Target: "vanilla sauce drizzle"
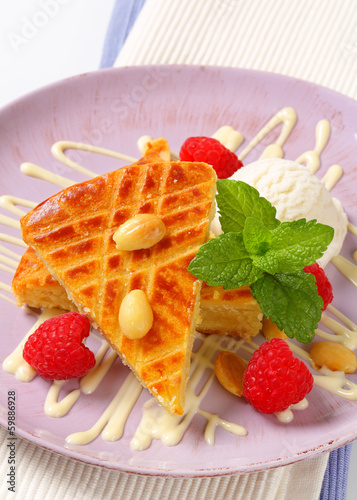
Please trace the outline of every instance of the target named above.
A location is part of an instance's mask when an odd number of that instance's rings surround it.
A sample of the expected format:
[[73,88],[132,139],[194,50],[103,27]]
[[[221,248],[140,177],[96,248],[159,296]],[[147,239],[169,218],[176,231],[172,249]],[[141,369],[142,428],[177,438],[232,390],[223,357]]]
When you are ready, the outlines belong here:
[[[228,422],[213,414],[200,408],[200,404],[208,392],[214,378],[214,357],[217,352],[224,349],[236,352],[244,351],[251,354],[255,351],[242,339],[225,339],[212,335],[207,337],[199,336],[200,346],[192,355],[192,362],[186,397],[184,416],[169,415],[152,397],[144,405],[142,418],[130,445],[135,450],[147,449],[153,439],[159,439],[168,446],[178,444],[196,413],[207,419],[204,436],[207,443],[213,446],[215,439],[215,428],[219,426],[237,436],[247,435],[247,430],[236,423]],[[92,429],[73,433],[65,439],[70,444],[86,444],[97,438],[101,432],[102,439],[110,441],[119,439],[122,435],[124,426],[143,388],[131,372]],[[116,354],[103,339],[96,355],[96,365],[80,381],[79,389],[75,389],[59,401],[60,390],[65,381],[53,381],[45,402],[45,413],[53,418],[66,415],[82,393],[89,394],[95,391],[117,358]],[[283,146],[296,124],[297,116],[293,108],[288,107],[279,110],[238,155],[242,160],[276,127],[282,125],[280,134],[276,141],[266,147],[261,157],[284,157]],[[339,342],[352,350],[357,348],[357,326],[329,304],[328,310],[338,321],[323,313],[321,323],[331,330],[333,334],[317,329],[316,335],[330,341]],[[96,174],[68,158],[64,152],[70,148],[109,156],[134,163],[135,158],[91,145],[62,140],[54,144],[51,150],[54,157],[63,164],[89,178],[94,178]],[[22,350],[28,336],[46,319],[60,313],[60,310],[43,310],[33,327],[16,348],[3,362],[3,369],[15,375],[18,380],[29,382],[37,374],[23,359]],[[357,385],[348,380],[344,373],[331,371],[324,367],[314,377],[314,384],[345,399],[357,400]],[[306,164],[313,174],[320,167],[320,156],[329,139],[331,126],[327,120],[321,120],[316,127],[316,137],[314,149],[306,152],[297,158],[297,162]],[[20,168],[22,173],[64,188],[76,183],[70,179],[60,176],[31,163],[23,163]],[[234,152],[245,140],[241,133],[228,126],[223,126],[213,135]],[[1,196],[0,206],[19,218],[26,213],[20,206],[30,209],[37,205],[33,202],[12,196]],[[357,287],[357,267],[339,254],[330,262]],[[21,256],[0,245],[0,268],[13,275]],[[344,173],[338,164],[329,168],[322,181],[330,191]],[[293,419],[293,410],[304,410],[308,404],[306,398],[299,403],[276,415],[279,421],[287,423]],[[0,214],[0,224],[20,230],[20,225],[17,219]],[[312,360],[307,352],[289,341],[290,346],[294,353],[313,366]],[[24,248],[25,244],[21,239],[1,233],[0,240]],[[210,374],[197,396],[196,391],[203,375],[209,369]],[[138,140],[139,150],[150,140],[150,136],[144,136]],[[11,294],[11,286],[0,282],[0,289]],[[348,230],[357,237],[357,227],[349,223]],[[16,304],[11,297],[0,293],[1,298]],[[176,154],[172,152],[172,159],[179,159]]]

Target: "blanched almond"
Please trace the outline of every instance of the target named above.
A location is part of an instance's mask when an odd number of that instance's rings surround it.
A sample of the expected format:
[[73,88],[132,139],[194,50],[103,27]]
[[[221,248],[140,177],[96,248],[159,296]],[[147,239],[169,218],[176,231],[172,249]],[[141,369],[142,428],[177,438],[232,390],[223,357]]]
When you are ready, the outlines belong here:
[[310,355],[315,364],[318,369],[324,366],[333,371],[342,371],[345,373],[354,373],[357,368],[357,360],[353,351],[336,342],[321,341],[314,343],[310,351]]
[[130,339],[138,339],[144,337],[152,327],[153,321],[153,314],[151,306],[145,293],[141,290],[132,290],[129,294],[125,296],[121,304],[119,312],[119,321],[120,327],[126,337]]
[[166,235],[166,227],[163,221],[157,216],[153,214],[139,214],[129,219],[116,230],[113,236],[117,249],[123,251],[130,251],[149,248],[159,242]]
[[224,388],[233,394],[241,397],[243,393],[243,378],[246,367],[246,365],[242,358],[241,358],[234,353],[227,351],[222,351],[217,355],[215,362],[215,372],[219,381]]

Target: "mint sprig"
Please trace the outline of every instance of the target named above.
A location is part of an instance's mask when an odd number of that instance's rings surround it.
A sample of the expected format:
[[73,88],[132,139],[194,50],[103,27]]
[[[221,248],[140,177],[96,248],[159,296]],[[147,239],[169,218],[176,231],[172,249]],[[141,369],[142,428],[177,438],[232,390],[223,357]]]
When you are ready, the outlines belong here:
[[316,260],[322,256],[327,247],[325,242],[332,240],[334,232],[333,228],[319,223],[315,220],[308,221],[301,219],[289,222],[282,222],[279,226],[272,230],[267,230],[260,220],[250,217],[246,221],[243,231],[243,238],[245,246],[252,258],[255,265],[265,271],[272,274],[281,273],[290,273],[300,270],[304,267],[313,264]]
[[317,327],[318,320],[321,316],[321,310],[323,307],[323,300],[318,294],[314,276],[310,273],[306,273],[302,270],[295,273],[277,274],[273,275],[265,273],[263,277],[258,280],[251,285],[251,293],[255,297],[266,317],[271,318],[277,325],[280,330],[284,329],[285,333],[291,338],[295,337],[299,341],[303,343],[310,343],[314,336],[314,331]]
[[231,232],[238,232],[243,230],[245,223],[246,217],[253,217],[261,221],[267,228],[272,229],[281,223],[276,218],[276,210],[269,201],[259,195],[257,190],[244,182],[225,179],[220,179],[217,183],[217,192],[216,199],[220,214],[220,224],[224,233]]
[[208,286],[217,286],[222,285],[226,288],[238,288],[245,285],[249,285],[258,279],[263,276],[263,271],[255,266],[244,245],[242,233],[232,233],[222,234],[216,238],[212,239],[202,246],[190,264],[188,270],[195,276],[207,282]]
[[208,286],[222,286],[230,289],[248,285],[266,317],[270,317],[291,338],[296,337],[300,342],[307,343],[311,341],[320,319],[323,302],[318,293],[314,276],[303,271],[304,267],[310,265],[323,255],[334,235],[334,229],[328,226],[304,219],[288,222],[280,222],[276,217],[276,209],[252,187],[241,181],[222,179],[217,181],[217,202],[223,234],[203,245],[189,265],[189,271],[195,276],[207,282]]

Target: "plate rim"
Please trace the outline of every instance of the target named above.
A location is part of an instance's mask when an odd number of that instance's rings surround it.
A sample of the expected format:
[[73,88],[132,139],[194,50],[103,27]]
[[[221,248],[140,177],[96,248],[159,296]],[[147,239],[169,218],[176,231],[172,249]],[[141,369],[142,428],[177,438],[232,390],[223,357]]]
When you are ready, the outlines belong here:
[[36,96],[44,92],[49,91],[59,86],[70,84],[74,81],[79,81],[84,78],[85,79],[117,72],[128,71],[132,71],[157,68],[165,68],[170,71],[173,70],[180,70],[183,68],[198,71],[208,71],[212,70],[217,71],[238,72],[255,75],[266,76],[269,78],[288,81],[318,89],[334,95],[345,100],[350,100],[355,105],[357,100],[329,87],[296,77],[269,71],[246,68],[236,68],[231,66],[213,65],[183,64],[149,64],[145,65],[128,65],[115,67],[103,68],[77,74],[54,81],[39,87],[23,94],[0,107],[0,115],[5,112],[10,111],[12,107],[19,105],[25,100]]
[[[188,469],[177,472],[167,469],[151,468],[147,466],[121,464],[96,458],[88,455],[84,455],[70,448],[47,442],[22,428],[16,427],[16,434],[26,441],[63,457],[72,459],[76,461],[110,470],[146,476],[185,478],[198,478],[223,476],[268,470],[318,456],[322,453],[332,451],[357,439],[357,433],[347,435],[308,449],[303,452],[294,453],[288,457],[251,464],[247,466],[233,466],[219,467],[215,469]],[[330,88],[298,78],[273,72],[244,68],[236,68],[228,66],[179,64],[147,64],[149,65],[126,66],[100,69],[75,75],[49,83],[25,94],[6,104],[0,108],[0,118],[17,107],[42,94],[85,79],[100,79],[109,75],[132,72],[141,72],[158,68],[165,69],[171,72],[186,70],[194,72],[201,71],[223,72],[251,76],[255,78],[265,78],[275,81],[285,80],[289,85],[295,84],[307,88],[314,88],[322,92],[326,95],[332,95],[334,99],[340,99],[353,105],[357,106],[357,100],[343,94]],[[7,421],[0,416],[0,426],[7,430]]]
[[[135,465],[135,467],[131,467],[127,465],[123,465],[116,467],[112,462],[100,460],[90,456],[81,454],[70,448],[64,448],[54,443],[50,446],[46,446],[43,440],[23,429],[16,427],[15,436],[19,436],[27,442],[47,451],[52,452],[64,458],[70,459],[85,464],[102,468],[106,470],[133,474],[138,476],[155,477],[190,478],[190,479],[210,477],[219,477],[230,476],[238,474],[247,474],[269,470],[293,464],[320,456],[321,454],[335,450],[356,440],[356,436],[351,436],[326,442],[326,443],[295,454],[292,456],[273,461],[257,462],[248,466],[238,468],[233,466],[224,468],[220,467],[208,469],[188,469],[177,472],[172,470],[155,468],[151,469],[146,466]],[[0,416],[0,427],[7,431],[6,422]]]

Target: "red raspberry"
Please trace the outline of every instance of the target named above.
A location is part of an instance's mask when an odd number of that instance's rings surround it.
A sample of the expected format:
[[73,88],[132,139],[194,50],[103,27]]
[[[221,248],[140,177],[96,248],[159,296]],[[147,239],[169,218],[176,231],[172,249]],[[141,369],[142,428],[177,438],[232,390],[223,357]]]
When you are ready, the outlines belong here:
[[313,264],[305,267],[303,271],[308,272],[314,275],[316,279],[316,284],[318,288],[318,293],[322,298],[324,303],[323,312],[328,305],[332,302],[333,298],[333,291],[332,286],[330,282],[325,273],[324,269],[320,267],[318,263]]
[[205,162],[211,165],[215,169],[218,178],[227,178],[243,166],[243,165],[236,155],[224,146],[216,139],[207,137],[189,137],[183,144],[180,151],[180,157],[181,161],[186,161]]
[[313,386],[313,378],[310,372],[304,363],[299,359],[294,356],[287,343],[283,339],[275,338],[268,342],[264,342],[254,354],[249,362],[244,375],[244,386],[243,395],[250,403],[254,408],[261,412],[269,414],[286,410],[290,405],[295,404],[302,400],[311,390]]
[[23,353],[23,357],[35,370],[38,374],[47,379],[56,380],[65,380],[82,376],[95,365],[95,356],[87,347],[83,345],[82,340],[89,335],[90,327],[90,323],[87,317],[75,312],[60,315],[49,319],[42,323],[32,335],[30,335],[24,347]]

